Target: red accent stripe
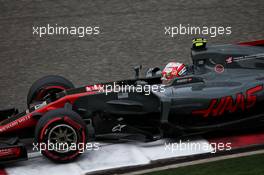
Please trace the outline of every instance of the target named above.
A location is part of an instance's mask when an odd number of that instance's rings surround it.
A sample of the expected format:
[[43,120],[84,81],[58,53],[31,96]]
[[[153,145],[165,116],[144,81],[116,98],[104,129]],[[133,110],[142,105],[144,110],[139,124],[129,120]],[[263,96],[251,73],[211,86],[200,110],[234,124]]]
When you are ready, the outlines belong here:
[[231,145],[232,149],[241,148],[256,145],[264,144],[264,132],[259,132],[261,133],[253,133],[249,134],[237,135],[227,137],[223,137],[208,139],[209,143],[222,143],[226,144],[227,143],[231,143]]
[[252,46],[264,46],[264,40],[258,40],[254,41],[244,42],[238,43],[239,45]]
[[6,171],[4,170],[6,169],[0,169],[0,175],[8,175]]

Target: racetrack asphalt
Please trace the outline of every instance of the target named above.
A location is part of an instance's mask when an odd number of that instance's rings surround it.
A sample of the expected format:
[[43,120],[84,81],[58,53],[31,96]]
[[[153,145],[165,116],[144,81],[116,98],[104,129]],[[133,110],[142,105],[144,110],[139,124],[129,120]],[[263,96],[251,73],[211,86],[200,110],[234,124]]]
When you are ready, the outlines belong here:
[[[104,0],[68,1],[60,0],[56,1],[50,0],[26,0],[18,1],[0,0],[0,108],[15,107],[22,109],[26,106],[26,96],[29,88],[33,82],[44,75],[55,74],[61,75],[66,77],[78,86],[100,82],[130,78],[134,76],[133,67],[141,63],[144,68],[156,66],[164,66],[169,60],[176,60],[191,64],[190,53],[191,39],[198,36],[190,35],[178,35],[172,39],[164,34],[164,26],[178,26],[179,24],[199,26],[232,26],[232,34],[212,38],[205,36],[211,43],[232,43],[249,40],[264,39],[264,1],[256,0],[245,1],[241,0],[199,0],[169,0]],[[37,37],[32,34],[32,26],[41,26],[48,24],[70,26],[100,26],[100,35],[82,38],[62,36]]]

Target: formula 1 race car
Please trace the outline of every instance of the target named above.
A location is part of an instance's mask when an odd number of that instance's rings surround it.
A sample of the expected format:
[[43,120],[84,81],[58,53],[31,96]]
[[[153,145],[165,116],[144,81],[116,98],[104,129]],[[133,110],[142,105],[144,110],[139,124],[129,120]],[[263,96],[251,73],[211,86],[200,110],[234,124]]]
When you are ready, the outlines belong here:
[[[68,80],[60,76],[47,76],[38,80],[31,86],[27,98],[28,109],[20,113],[15,109],[0,110],[1,119],[0,126],[0,159],[1,163],[20,160],[27,158],[27,151],[18,138],[29,137],[35,137],[35,144],[45,144],[80,145],[84,146],[87,142],[95,140],[131,140],[136,139],[150,141],[166,137],[186,136],[217,131],[224,131],[234,129],[264,127],[264,112],[262,108],[264,104],[264,40],[244,43],[210,46],[206,46],[205,39],[194,39],[191,52],[193,65],[189,66],[189,73],[166,84],[162,82],[159,68],[152,68],[147,71],[146,77],[142,78],[139,77],[140,66],[136,68],[136,78],[132,79],[86,86],[77,88]],[[63,148],[55,146],[52,150],[45,147],[41,154],[56,162],[70,162],[80,155],[80,147],[74,147],[77,149]]]

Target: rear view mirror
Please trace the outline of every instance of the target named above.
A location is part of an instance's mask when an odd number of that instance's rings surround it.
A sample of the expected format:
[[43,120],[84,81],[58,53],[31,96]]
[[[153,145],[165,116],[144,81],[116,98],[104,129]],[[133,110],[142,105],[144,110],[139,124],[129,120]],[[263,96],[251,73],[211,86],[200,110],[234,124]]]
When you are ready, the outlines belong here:
[[139,65],[134,67],[135,75],[135,79],[138,79],[139,78],[140,70],[142,69],[142,65]]

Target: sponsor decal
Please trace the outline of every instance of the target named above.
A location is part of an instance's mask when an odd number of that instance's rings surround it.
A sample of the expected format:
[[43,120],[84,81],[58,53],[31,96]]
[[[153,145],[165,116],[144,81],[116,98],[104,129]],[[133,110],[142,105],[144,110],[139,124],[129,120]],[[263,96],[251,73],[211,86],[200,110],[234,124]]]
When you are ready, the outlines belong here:
[[226,59],[226,63],[229,64],[233,62],[233,57],[229,57]]
[[112,128],[112,132],[118,132],[116,131],[120,132],[123,130],[121,129],[127,126],[125,125],[121,125],[119,124],[117,125]]
[[188,83],[192,81],[192,78],[184,78],[176,80],[176,83],[180,83],[178,84],[184,83]]
[[235,96],[234,100],[232,96],[221,97],[223,98],[217,99],[212,99],[207,109],[197,110],[193,111],[192,113],[193,115],[197,115],[205,117],[205,118],[209,116],[220,116],[224,114],[226,112],[233,113],[239,110],[242,111],[246,111],[244,110],[252,108],[255,104],[257,100],[257,96],[254,94],[256,93],[262,90],[263,90],[263,86],[261,85],[254,87],[247,90],[245,94],[241,93],[236,94],[236,98]]
[[227,60],[225,60],[227,64],[230,64],[236,62],[244,61],[249,60],[262,58],[264,57],[264,53],[258,53],[260,54],[251,55],[236,57],[231,57],[231,56],[227,58],[225,59]]
[[86,86],[86,91],[88,92],[97,91],[101,91],[99,92],[104,91],[104,86],[100,84],[95,84],[97,85]]
[[224,71],[224,66],[220,64],[217,64],[215,67],[215,72],[219,73],[223,73]]
[[205,61],[203,60],[199,60],[198,63],[199,65],[203,65]]
[[16,157],[20,155],[21,151],[19,147],[14,147],[12,148],[6,148],[0,149],[0,157],[9,157],[7,156],[11,157],[9,156],[15,156]]
[[118,99],[128,98],[128,93],[118,93],[117,96],[118,94]]
[[12,128],[17,126],[20,125],[20,124],[25,122],[31,119],[32,116],[31,115],[27,115],[23,117],[22,117],[7,124],[0,128],[0,133]]
[[45,100],[43,103],[35,105],[34,108],[36,110],[43,107],[47,105],[47,102]]

